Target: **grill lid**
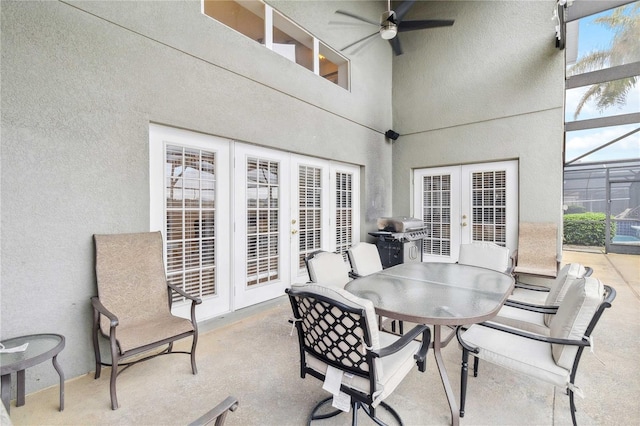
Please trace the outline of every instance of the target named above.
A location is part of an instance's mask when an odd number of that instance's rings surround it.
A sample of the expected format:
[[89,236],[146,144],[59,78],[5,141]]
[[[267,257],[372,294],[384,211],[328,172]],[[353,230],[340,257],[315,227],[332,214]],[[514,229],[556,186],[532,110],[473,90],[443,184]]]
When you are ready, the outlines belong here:
[[377,219],[377,226],[379,230],[391,232],[400,233],[408,232],[414,230],[421,230],[425,228],[424,223],[419,219],[411,217],[397,216],[399,217],[382,217]]

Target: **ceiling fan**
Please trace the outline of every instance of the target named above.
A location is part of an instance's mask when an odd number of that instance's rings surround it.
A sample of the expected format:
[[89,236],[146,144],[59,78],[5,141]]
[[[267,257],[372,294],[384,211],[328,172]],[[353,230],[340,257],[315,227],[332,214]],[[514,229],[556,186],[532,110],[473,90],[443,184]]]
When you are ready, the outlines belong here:
[[399,38],[397,36],[398,32],[404,32],[432,28],[450,26],[454,25],[454,20],[419,20],[403,21],[404,17],[415,2],[415,0],[402,1],[395,10],[391,10],[391,0],[387,0],[388,6],[387,11],[382,13],[379,23],[343,10],[338,10],[334,13],[347,16],[379,27],[379,30],[352,43],[341,49],[343,51],[355,45],[373,37],[379,34],[384,39],[389,41],[396,56],[403,53]]

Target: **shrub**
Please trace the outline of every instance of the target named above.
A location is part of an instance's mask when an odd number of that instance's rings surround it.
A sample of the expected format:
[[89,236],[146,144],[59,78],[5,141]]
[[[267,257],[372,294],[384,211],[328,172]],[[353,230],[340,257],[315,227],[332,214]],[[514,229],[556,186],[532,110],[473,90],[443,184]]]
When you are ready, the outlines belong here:
[[[564,227],[563,243],[566,244],[588,246],[605,246],[606,215],[603,213],[589,213],[564,214]],[[611,235],[615,235],[615,223],[611,222]]]

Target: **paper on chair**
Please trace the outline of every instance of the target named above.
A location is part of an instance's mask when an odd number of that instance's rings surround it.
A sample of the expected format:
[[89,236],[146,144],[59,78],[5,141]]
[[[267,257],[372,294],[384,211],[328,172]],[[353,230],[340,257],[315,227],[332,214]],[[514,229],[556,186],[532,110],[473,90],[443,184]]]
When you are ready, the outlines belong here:
[[23,344],[23,345],[11,348],[5,348],[4,345],[0,344],[0,353],[11,353],[22,352],[26,351],[27,348],[29,343],[28,343]]
[[343,373],[343,371],[329,365],[326,372],[325,376],[325,380],[323,385],[323,389],[329,392],[334,395],[338,395],[340,393]]

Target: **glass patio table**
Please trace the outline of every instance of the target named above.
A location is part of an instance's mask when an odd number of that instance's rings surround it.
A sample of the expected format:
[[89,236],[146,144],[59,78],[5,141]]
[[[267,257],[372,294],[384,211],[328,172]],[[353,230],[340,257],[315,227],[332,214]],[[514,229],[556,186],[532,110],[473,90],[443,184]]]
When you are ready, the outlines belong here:
[[11,352],[0,352],[1,399],[8,413],[10,409],[11,383],[11,374],[17,372],[17,391],[16,408],[25,404],[25,370],[52,358],[52,363],[60,378],[60,411],[64,410],[64,375],[62,369],[57,361],[57,356],[63,349],[65,345],[65,337],[58,334],[35,334],[8,339],[1,342],[6,351],[27,344],[26,350]]
[[496,315],[513,289],[515,280],[512,276],[488,269],[458,264],[415,262],[400,264],[376,273],[352,281],[344,287],[350,292],[358,296],[373,301],[377,314],[393,319],[421,324],[432,325],[434,329],[432,348],[451,411],[452,425],[459,425],[459,414],[458,405],[452,390],[441,354],[441,348],[446,346],[455,334],[455,329],[442,341],[441,326],[452,326],[468,325],[488,320]]

